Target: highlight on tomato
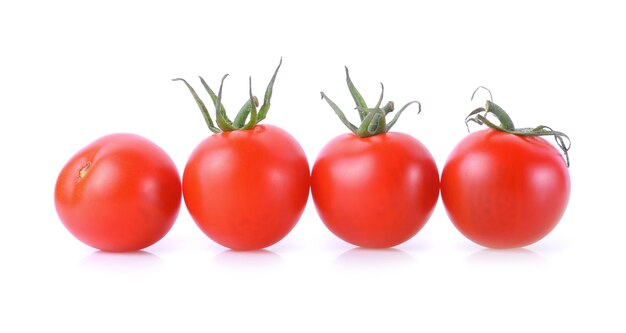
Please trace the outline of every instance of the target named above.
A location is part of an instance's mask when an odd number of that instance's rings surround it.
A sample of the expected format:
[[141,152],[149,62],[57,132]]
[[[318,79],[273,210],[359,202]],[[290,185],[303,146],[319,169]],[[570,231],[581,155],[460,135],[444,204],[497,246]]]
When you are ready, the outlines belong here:
[[223,246],[236,250],[256,250],[271,246],[285,237],[294,227],[302,214],[308,199],[310,183],[309,165],[303,149],[291,135],[279,127],[259,124],[266,116],[270,107],[270,101],[276,76],[282,63],[282,58],[266,89],[263,104],[257,111],[258,99],[252,95],[251,79],[248,99],[231,122],[221,102],[223,82],[227,75],[222,78],[218,94],[214,93],[201,76],[200,81],[212,100],[216,110],[216,122],[214,123],[205,105],[191,85],[182,79],[173,79],[185,83],[199,107],[210,130],[214,133],[200,143],[194,150],[188,160],[183,175],[183,197],[191,216],[200,229],[210,238]]
[[[486,101],[486,105],[471,112],[466,119],[466,125],[471,121],[489,128],[468,134],[451,152],[443,169],[441,184],[442,199],[448,215],[457,229],[471,241],[489,248],[511,248],[527,246],[540,240],[553,230],[565,212],[570,194],[569,157],[570,141],[568,136],[547,126],[539,126],[531,128],[517,128],[507,113],[490,99]],[[552,136],[563,153],[564,159],[559,150],[540,136]],[[495,116],[499,125],[488,119],[489,115]]]
[[57,179],[54,198],[56,210],[60,219],[64,225],[77,239],[90,246],[104,251],[119,252],[138,251],[155,243],[164,237],[172,227],[178,215],[181,203],[181,180],[175,164],[165,151],[149,140],[138,135],[121,133],[108,135],[98,139],[77,152],[64,166]]
[[396,246],[412,238],[425,224],[434,210],[439,194],[439,174],[434,159],[426,147],[412,136],[403,133],[389,132],[403,111],[413,104],[418,104],[420,113],[422,107],[418,101],[409,102],[400,109],[388,123],[385,116],[394,111],[393,101],[382,105],[384,87],[381,82],[381,94],[375,106],[369,107],[351,80],[346,66],[346,79],[349,90],[355,102],[361,124],[357,127],[350,122],[336,104],[322,92],[322,96],[352,133],[340,135],[328,142],[320,152],[313,166],[311,191],[316,209],[321,219],[331,232],[341,239],[354,245],[370,248],[384,248]]

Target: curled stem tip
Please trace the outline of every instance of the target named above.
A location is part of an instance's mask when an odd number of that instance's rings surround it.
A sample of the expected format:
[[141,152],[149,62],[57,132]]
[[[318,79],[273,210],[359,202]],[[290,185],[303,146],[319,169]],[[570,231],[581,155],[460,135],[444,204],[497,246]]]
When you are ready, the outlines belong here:
[[382,103],[383,98],[384,94],[384,86],[382,82],[380,83],[381,87],[381,93],[378,101],[375,107],[376,108],[380,108],[380,106]]
[[493,98],[492,94],[490,90],[484,86],[481,85],[476,88],[472,94],[471,99],[471,101],[473,101],[476,93],[481,89],[486,90],[488,92],[489,96],[489,100],[492,102],[493,102]]

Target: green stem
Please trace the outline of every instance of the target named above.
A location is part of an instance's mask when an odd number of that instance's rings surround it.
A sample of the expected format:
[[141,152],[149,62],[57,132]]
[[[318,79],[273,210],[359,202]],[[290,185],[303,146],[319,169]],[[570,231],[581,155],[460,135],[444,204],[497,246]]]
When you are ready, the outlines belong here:
[[[520,136],[553,136],[558,146],[564,154],[565,160],[568,167],[570,166],[570,161],[568,152],[571,147],[571,142],[568,136],[564,133],[559,131],[555,131],[550,127],[542,125],[532,128],[515,128],[509,115],[500,107],[491,101],[486,101],[486,108],[478,108],[474,110],[467,116],[465,121],[467,126],[471,122],[477,123],[479,125],[485,125],[492,129]],[[494,114],[501,124],[496,124],[487,118],[487,114]]]
[[395,106],[393,101],[390,101],[382,108],[385,113],[385,115],[394,111],[394,108]]
[[487,101],[485,109],[486,109],[486,113],[491,113],[495,115],[499,120],[501,125],[504,129],[511,130],[515,129],[513,122],[509,115],[500,107],[491,101]]

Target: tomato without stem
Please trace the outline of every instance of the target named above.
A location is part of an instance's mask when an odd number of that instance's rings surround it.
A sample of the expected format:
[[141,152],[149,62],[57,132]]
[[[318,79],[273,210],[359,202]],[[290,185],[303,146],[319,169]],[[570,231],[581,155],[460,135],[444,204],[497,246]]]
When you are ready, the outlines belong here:
[[120,252],[140,250],[157,242],[170,230],[177,217],[181,203],[181,182],[176,166],[168,155],[159,147],[145,138],[131,134],[113,134],[101,138],[88,145],[73,156],[63,168],[57,179],[55,190],[55,204],[58,215],[65,226],[77,239],[90,246],[106,251]]
[[494,248],[508,248],[525,246],[534,243],[548,234],[557,224],[564,213],[569,199],[570,189],[570,179],[566,163],[557,149],[543,138],[535,136],[521,136],[494,129],[485,129],[468,135],[452,151],[443,169],[441,184],[442,199],[448,215],[459,231],[469,239],[483,246]]
[[204,233],[219,244],[237,250],[254,250],[270,246],[285,237],[292,229],[300,218],[308,198],[310,178],[308,161],[303,150],[294,138],[282,129],[271,125],[257,125],[251,129],[225,132],[210,136],[198,145],[189,158],[183,176],[183,192],[186,205],[193,219]]
[[404,242],[414,236],[425,224],[432,213],[437,201],[439,192],[439,177],[436,165],[430,153],[418,140],[406,134],[390,132],[364,138],[351,134],[342,135],[329,142],[321,151],[314,165],[312,173],[312,194],[317,212],[329,230],[345,241],[362,247],[379,248],[391,247]]

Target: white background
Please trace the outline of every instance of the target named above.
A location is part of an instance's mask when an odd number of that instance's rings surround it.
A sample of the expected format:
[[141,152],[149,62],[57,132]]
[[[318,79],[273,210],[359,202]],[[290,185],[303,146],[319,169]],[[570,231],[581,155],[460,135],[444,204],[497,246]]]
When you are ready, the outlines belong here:
[[[411,331],[556,332],[580,331],[625,332],[626,289],[624,285],[624,179],[622,171],[624,102],[626,90],[625,12],[616,1],[438,1],[427,4],[387,0],[345,4],[338,1],[263,1],[143,1],[5,1],[0,4],[0,208],[0,332],[131,332],[230,332]],[[192,149],[210,134],[187,89],[173,77],[185,77],[197,87],[200,74],[216,89],[222,75],[228,72],[223,103],[233,112],[247,99],[247,78],[252,75],[254,93],[260,97],[281,55],[285,60],[278,76],[267,122],[285,128],[301,142],[312,164],[323,144],[346,130],[319,95],[322,89],[348,113],[353,106],[345,84],[343,65],[349,65],[355,83],[371,103],[377,99],[381,80],[386,86],[386,99],[399,105],[416,98],[424,104],[421,115],[408,109],[394,129],[418,137],[432,152],[440,169],[453,146],[467,134],[463,118],[482,102],[468,100],[475,86],[486,85],[493,91],[495,102],[507,109],[519,126],[550,125],[571,135],[572,191],[569,207],[560,224],[547,238],[527,248],[507,251],[485,250],[462,237],[448,220],[440,201],[432,218],[416,237],[394,249],[376,251],[357,249],[335,238],[318,219],[311,201],[297,227],[284,240],[263,252],[232,253],[209,240],[194,224],[183,205],[176,225],[163,240],[142,252],[124,255],[101,253],[78,242],[63,228],[54,211],[53,188],[58,172],[73,153],[105,133],[132,132],[147,137],[170,153],[181,172]]]

